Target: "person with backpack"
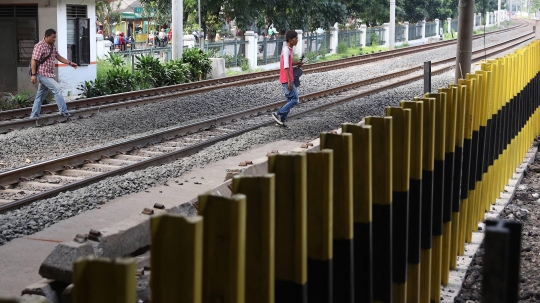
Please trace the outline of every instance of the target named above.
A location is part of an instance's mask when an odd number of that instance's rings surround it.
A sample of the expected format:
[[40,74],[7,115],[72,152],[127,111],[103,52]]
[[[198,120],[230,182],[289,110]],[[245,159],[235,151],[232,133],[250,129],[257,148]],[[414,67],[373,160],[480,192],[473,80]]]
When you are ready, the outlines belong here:
[[53,94],[61,116],[67,117],[71,116],[67,109],[66,103],[62,95],[60,86],[54,78],[55,76],[54,70],[56,62],[59,61],[77,69],[77,64],[66,59],[59,54],[55,46],[56,37],[57,37],[55,29],[49,29],[45,31],[45,38],[34,46],[31,62],[31,83],[35,84],[39,83],[30,118],[36,118],[40,116],[42,101],[47,96],[49,89]]
[[288,30],[285,35],[287,46],[283,48],[280,57],[280,75],[279,79],[287,101],[288,102],[275,113],[271,113],[278,126],[288,127],[285,123],[290,110],[298,103],[298,95],[296,87],[294,83],[293,66],[301,67],[303,61],[293,62],[293,48],[298,42],[298,33],[295,31]]

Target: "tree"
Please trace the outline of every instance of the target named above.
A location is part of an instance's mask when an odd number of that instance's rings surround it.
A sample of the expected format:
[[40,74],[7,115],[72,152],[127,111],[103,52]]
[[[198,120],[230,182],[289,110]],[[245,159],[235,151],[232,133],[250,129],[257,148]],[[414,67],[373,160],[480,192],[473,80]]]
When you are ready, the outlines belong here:
[[119,2],[112,1],[102,0],[100,1],[96,1],[96,13],[97,19],[103,26],[103,35],[106,36],[110,35],[112,23],[119,21],[119,17],[120,15],[117,11],[121,4],[120,0]]

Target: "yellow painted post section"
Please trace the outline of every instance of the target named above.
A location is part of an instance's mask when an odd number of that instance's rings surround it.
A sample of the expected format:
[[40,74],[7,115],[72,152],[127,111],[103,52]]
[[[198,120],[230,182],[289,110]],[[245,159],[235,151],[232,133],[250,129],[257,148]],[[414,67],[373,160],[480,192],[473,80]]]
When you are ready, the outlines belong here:
[[233,177],[232,186],[232,194],[242,194],[246,196],[246,257],[245,261],[246,271],[245,276],[246,280],[245,285],[245,302],[274,303],[275,277],[274,273],[275,267],[275,257],[274,253],[275,241],[275,176],[272,174],[266,174],[261,176],[253,176],[237,175]]
[[[422,146],[423,150],[422,165],[423,171],[425,171],[433,173],[434,169],[435,155],[435,119],[436,115],[435,106],[435,98],[415,98],[415,100],[423,102],[423,121],[424,129],[423,127]],[[421,250],[420,277],[420,303],[430,303],[431,291],[432,254],[432,249],[423,249]]]
[[[455,161],[458,163],[453,167],[459,167],[459,171],[454,171],[454,175],[459,174],[459,185],[453,184],[460,188],[459,193],[463,190],[462,183],[463,185],[462,176],[464,173],[462,169],[464,146],[466,113],[466,109],[468,101],[467,96],[468,85],[462,85],[468,81],[460,78],[458,85],[453,85],[458,91],[456,112],[455,143],[456,149],[461,149],[461,158],[456,157]],[[455,269],[457,265],[457,259],[460,242],[460,232],[462,216],[464,212],[461,197],[461,196],[452,198],[460,201],[460,206],[459,211],[452,213],[452,220],[451,237],[449,261],[450,261],[450,269]]]
[[202,303],[202,288],[203,220],[202,216],[185,217],[173,214],[163,214],[150,218],[151,236],[151,273],[150,283],[152,302],[169,303]]
[[81,258],[74,262],[73,267],[73,281],[74,285],[72,298],[74,303],[93,303],[97,302],[104,303],[131,303],[136,302],[136,262],[132,259],[116,259],[112,260],[103,258],[86,257]]
[[333,259],[333,193],[333,185],[334,181],[333,174],[333,150],[327,149],[321,150],[323,151],[306,153],[307,159],[307,198],[309,202],[307,209],[308,257],[313,260],[326,261]]
[[352,134],[353,138],[353,205],[353,221],[359,223],[371,223],[372,219],[372,132],[371,125],[342,124],[342,132]]
[[199,214],[204,217],[203,258],[203,302],[208,303],[218,302],[223,303],[245,303],[245,265],[246,243],[246,196],[239,194],[234,195],[229,198],[209,194],[199,195]]
[[351,134],[347,133],[337,134],[325,133],[321,133],[320,137],[322,149],[330,149],[334,151],[333,176],[334,176],[333,189],[333,198],[334,196],[333,208],[334,222],[333,235],[334,239],[345,239],[349,240],[353,238],[353,179],[352,166],[353,162],[352,153],[352,144],[353,138]]
[[[480,113],[480,128],[486,128],[487,124],[489,108],[489,93],[491,72],[483,71],[480,70],[475,73],[481,75],[481,97],[477,100],[481,102]],[[478,196],[476,207],[476,221],[472,231],[478,231],[477,222],[483,221],[486,203],[490,203],[487,200],[487,191],[486,173],[483,172],[483,165],[479,168],[481,169],[482,181],[477,181],[477,191],[476,195]],[[488,142],[484,142],[480,141],[480,146],[484,145],[484,149],[479,149],[479,153],[478,156],[484,158],[483,161],[488,161],[485,158],[485,153],[487,152]],[[487,132],[485,136],[487,139]],[[484,151],[481,154],[480,151]]]
[[[435,99],[435,152],[434,156],[436,161],[442,162],[444,168],[445,152],[446,128],[446,93],[432,93],[430,94],[426,94],[426,97]],[[434,302],[440,302],[440,292],[442,260],[442,235],[433,235],[432,239],[433,243],[432,250],[432,261],[431,284],[430,299]],[[434,197],[434,205],[442,201],[438,201],[440,197]],[[434,186],[434,193],[436,193],[436,186]],[[436,176],[433,180],[437,181]],[[435,220],[432,224],[436,224]]]
[[[422,142],[423,138],[424,118],[424,103],[420,101],[401,101],[399,106],[411,110],[411,127],[410,150],[410,179],[417,184],[421,184],[422,176],[422,170],[423,148]],[[407,297],[406,302],[411,303],[420,303],[420,263],[412,262],[414,263],[409,262],[407,270]],[[410,222],[409,227],[412,224],[418,224],[421,229],[421,212],[414,215],[411,214],[411,206],[409,209],[409,220],[416,220],[420,222]],[[410,206],[414,203],[418,203],[421,211],[421,201],[412,201],[415,197],[410,196]],[[411,229],[409,229],[409,237],[419,237],[419,232],[413,236],[411,233]],[[421,198],[421,185],[417,188],[420,192],[420,200]],[[409,186],[412,195],[413,187]],[[412,252],[410,248],[408,252]],[[411,258],[409,255],[409,261]]]
[[[398,192],[407,199],[400,201],[393,201],[393,210],[401,210],[399,211],[394,211],[393,224],[397,224],[399,222],[403,222],[406,229],[408,229],[408,201],[410,177],[410,162],[411,128],[411,110],[398,107],[386,107],[386,116],[392,117],[393,121],[392,126],[392,136],[393,140],[392,145],[393,149],[392,154],[393,173],[392,174],[392,188],[394,192]],[[407,298],[407,289],[406,274],[404,282],[395,282],[395,276],[392,288],[392,301],[395,303],[405,303]],[[403,248],[407,251],[406,237],[402,240],[393,232],[393,244],[397,241],[405,241]],[[393,249],[394,253],[400,254],[401,252],[395,250],[400,246],[394,245]],[[398,266],[404,266],[404,272],[406,273],[406,264],[402,264]],[[397,264],[393,264],[394,274],[396,269]]]
[[[440,93],[445,93],[447,97],[446,100],[446,121],[445,126],[446,130],[445,139],[445,154],[451,154],[455,157],[456,128],[457,120],[458,88],[453,87],[442,88],[437,91]],[[451,237],[452,221],[443,222],[443,230],[441,260],[441,283],[446,286],[448,284],[450,264]],[[452,207],[445,204],[448,202],[452,203],[452,200],[446,200],[445,196],[445,203],[443,212]],[[445,179],[445,192],[449,182]],[[449,191],[452,192],[454,188],[450,188]],[[445,178],[446,178],[447,175],[445,171]]]
[[276,215],[276,227],[275,258],[276,265],[275,276],[276,280],[286,281],[291,282],[297,285],[304,285],[307,281],[307,194],[306,190],[307,180],[306,174],[307,168],[306,154],[296,154],[294,155],[273,155],[268,158],[268,172],[276,174],[276,186],[275,197],[276,205],[275,209]]
[[[496,75],[493,69],[493,64],[489,63],[482,63],[481,68],[486,74],[486,80],[487,84],[486,91],[486,105],[487,103],[486,112],[486,125],[489,125],[490,122],[493,123],[494,107],[495,79]],[[490,210],[490,205],[494,203],[493,184],[492,180],[493,170],[492,164],[488,169],[487,173],[484,173],[483,180],[483,186],[485,190],[483,195],[485,199],[483,206],[483,211],[480,218],[483,222],[483,213]],[[494,138],[491,138],[488,129],[486,129],[486,136],[485,157],[486,157],[485,161],[489,161],[488,152],[491,153],[492,151],[489,147],[495,142]]]
[[[373,150],[373,161],[372,165],[373,173],[373,204],[392,205],[392,171],[393,167],[391,154],[393,149],[392,144],[392,117],[366,117],[365,120],[366,125],[372,125],[372,136],[379,138],[372,141]],[[381,153],[375,153],[375,151],[379,151]]]

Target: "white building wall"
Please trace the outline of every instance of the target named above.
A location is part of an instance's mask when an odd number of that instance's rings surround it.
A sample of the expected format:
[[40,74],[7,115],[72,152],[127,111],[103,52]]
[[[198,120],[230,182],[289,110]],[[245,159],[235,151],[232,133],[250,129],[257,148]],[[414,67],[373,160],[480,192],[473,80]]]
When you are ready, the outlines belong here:
[[56,30],[58,34],[57,45],[59,53],[62,57],[67,58],[67,23],[66,6],[70,4],[77,5],[87,5],[87,16],[90,20],[90,65],[86,66],[80,66],[76,69],[73,68],[59,62],[57,63],[57,75],[58,81],[63,90],[63,95],[77,95],[81,92],[77,88],[79,84],[88,81],[95,80],[97,75],[96,52],[96,35],[95,0],[58,0],[56,14],[57,22],[57,26]]

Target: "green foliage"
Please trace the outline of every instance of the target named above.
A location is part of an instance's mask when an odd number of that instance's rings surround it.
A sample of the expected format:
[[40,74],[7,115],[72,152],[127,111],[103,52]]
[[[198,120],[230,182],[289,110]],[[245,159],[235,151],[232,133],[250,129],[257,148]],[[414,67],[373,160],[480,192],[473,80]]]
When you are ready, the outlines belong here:
[[147,80],[149,80],[153,87],[157,87],[165,85],[166,79],[165,71],[165,67],[160,63],[158,58],[154,58],[152,54],[146,55],[136,56],[135,68],[142,73],[143,73],[148,77]]
[[114,68],[118,68],[122,67],[126,65],[126,63],[123,57],[123,56],[120,55],[114,52],[109,52],[109,54],[105,57],[105,61],[106,61]]
[[192,81],[197,81],[200,79],[206,79],[209,74],[210,74],[211,70],[211,62],[208,56],[205,52],[198,48],[188,48],[183,51],[182,62],[188,64],[190,71],[191,76],[190,79]]
[[337,49],[337,53],[340,54],[345,53],[347,51],[348,47],[346,43],[345,42],[342,42],[338,43]]
[[164,85],[174,85],[183,83],[188,82],[190,75],[189,65],[184,63],[180,60],[170,60],[164,67]]
[[0,110],[6,110],[22,108],[27,107],[31,107],[34,101],[35,94],[29,91],[24,91],[14,95],[10,94],[4,98],[0,99]]
[[376,32],[372,32],[370,37],[371,39],[371,46],[374,46],[375,47],[380,45],[380,39],[379,35],[376,34]]

